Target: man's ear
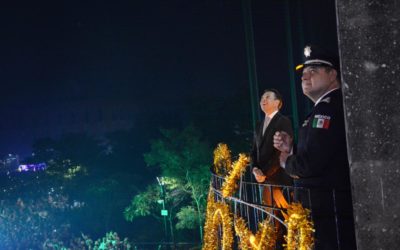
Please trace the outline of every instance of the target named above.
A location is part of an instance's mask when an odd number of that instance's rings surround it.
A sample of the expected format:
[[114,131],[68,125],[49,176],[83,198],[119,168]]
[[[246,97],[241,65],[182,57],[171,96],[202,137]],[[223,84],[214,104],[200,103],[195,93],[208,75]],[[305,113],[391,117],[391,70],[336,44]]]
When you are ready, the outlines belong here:
[[279,102],[278,106],[278,110],[280,110],[282,108],[283,104],[283,102],[278,100]]
[[337,76],[337,70],[333,69],[329,71],[330,80],[332,81],[336,80]]
[[280,103],[282,103],[277,99],[273,101],[275,102],[275,104],[279,111],[280,107]]

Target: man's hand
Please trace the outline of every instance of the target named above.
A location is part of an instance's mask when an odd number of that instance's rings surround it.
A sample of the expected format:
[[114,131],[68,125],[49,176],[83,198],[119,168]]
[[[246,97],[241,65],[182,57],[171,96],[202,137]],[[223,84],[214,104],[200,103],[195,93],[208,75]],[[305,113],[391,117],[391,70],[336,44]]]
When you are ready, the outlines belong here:
[[252,173],[253,171],[253,174],[255,177],[257,181],[257,182],[261,183],[265,181],[266,179],[266,177],[260,169],[256,167],[254,167]]
[[283,131],[277,132],[276,132],[273,138],[273,144],[276,149],[284,153],[289,154],[290,154],[291,150],[292,150],[293,138],[287,133]]

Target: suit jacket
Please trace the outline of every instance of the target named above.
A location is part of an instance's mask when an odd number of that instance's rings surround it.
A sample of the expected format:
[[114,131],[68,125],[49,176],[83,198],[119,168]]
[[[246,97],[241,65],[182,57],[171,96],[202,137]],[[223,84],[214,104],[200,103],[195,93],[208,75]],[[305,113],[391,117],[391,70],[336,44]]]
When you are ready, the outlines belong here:
[[253,146],[251,154],[252,163],[252,167],[258,167],[267,177],[266,182],[273,184],[282,185],[292,185],[292,180],[290,176],[280,167],[279,158],[280,152],[273,147],[273,135],[278,131],[284,131],[293,137],[293,131],[291,123],[289,119],[278,112],[275,115],[270,122],[263,136],[262,135],[264,120],[257,125],[256,130],[254,134]]

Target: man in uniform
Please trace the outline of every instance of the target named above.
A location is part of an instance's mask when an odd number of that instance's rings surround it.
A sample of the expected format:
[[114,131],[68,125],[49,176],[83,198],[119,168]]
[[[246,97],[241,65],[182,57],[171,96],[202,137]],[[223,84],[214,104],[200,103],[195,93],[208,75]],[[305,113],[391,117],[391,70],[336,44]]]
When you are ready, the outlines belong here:
[[337,57],[315,46],[306,46],[304,50],[305,62],[295,68],[302,71],[302,85],[303,93],[315,103],[314,107],[303,123],[300,129],[297,148],[293,148],[292,137],[284,132],[277,132],[274,136],[274,147],[281,151],[280,162],[285,171],[294,178],[294,183],[298,190],[296,194],[299,201],[306,207],[311,208],[315,229],[315,249],[342,249],[356,249],[355,243],[348,158],[347,153],[343,107],[342,94],[340,87],[339,61]]

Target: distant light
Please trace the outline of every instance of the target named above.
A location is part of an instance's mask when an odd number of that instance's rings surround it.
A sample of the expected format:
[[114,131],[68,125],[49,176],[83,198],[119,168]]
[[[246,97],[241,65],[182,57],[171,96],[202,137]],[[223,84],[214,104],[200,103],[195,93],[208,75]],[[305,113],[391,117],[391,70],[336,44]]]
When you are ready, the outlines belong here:
[[28,166],[26,165],[21,165],[18,167],[18,171],[20,172],[24,171],[28,171]]
[[18,172],[37,171],[42,171],[46,169],[47,167],[45,163],[40,163],[38,164],[21,164],[17,169]]

